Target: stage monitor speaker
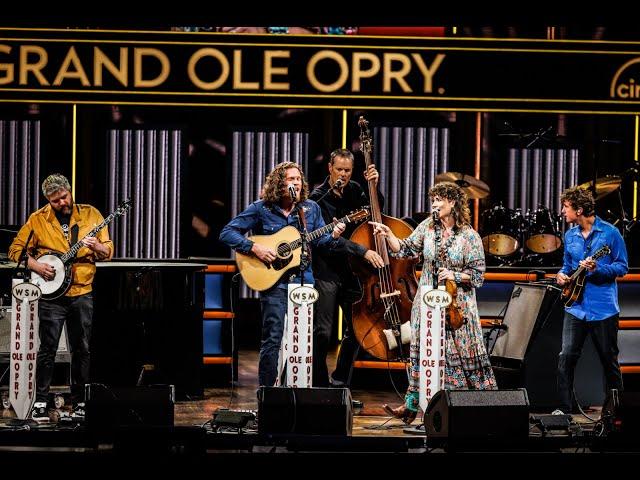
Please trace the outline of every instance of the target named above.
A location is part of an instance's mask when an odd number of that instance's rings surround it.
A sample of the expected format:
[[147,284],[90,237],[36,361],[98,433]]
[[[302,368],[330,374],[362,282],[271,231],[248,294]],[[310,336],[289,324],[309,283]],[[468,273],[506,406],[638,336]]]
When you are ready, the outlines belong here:
[[258,432],[263,435],[276,435],[297,434],[351,436],[353,420],[352,400],[350,390],[346,388],[302,388],[280,387],[261,387],[258,391]]
[[175,390],[173,385],[155,385],[131,387],[114,387],[93,383],[85,386],[86,404],[86,427],[92,431],[109,432],[123,428],[138,427],[170,427],[174,425],[174,412]]
[[640,449],[637,439],[637,435],[640,430],[640,392],[634,392],[620,391],[613,389],[608,393],[603,405],[601,417],[608,441],[628,443],[630,442],[634,444]]
[[428,442],[434,439],[445,440],[449,442],[456,441],[472,440],[479,445],[478,440],[489,441],[493,440],[515,442],[528,439],[529,429],[529,403],[526,388],[510,390],[440,390],[432,398],[428,405],[425,418],[425,429]]
[[490,348],[490,356],[523,361],[537,330],[541,327],[540,320],[545,318],[549,308],[549,302],[553,290],[550,286],[521,283],[515,283],[511,295],[502,324],[504,328],[500,330],[494,344]]

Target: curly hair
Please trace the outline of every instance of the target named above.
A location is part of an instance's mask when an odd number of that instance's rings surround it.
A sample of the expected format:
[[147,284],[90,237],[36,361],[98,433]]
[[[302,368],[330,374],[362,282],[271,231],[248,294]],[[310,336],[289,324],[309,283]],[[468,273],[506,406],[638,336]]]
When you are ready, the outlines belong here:
[[433,186],[429,191],[429,195],[432,200],[436,196],[455,202],[455,203],[452,209],[452,214],[455,221],[455,225],[456,231],[466,225],[470,225],[470,210],[468,206],[468,198],[466,193],[461,187],[454,183],[450,182],[442,182]]
[[293,162],[282,162],[274,167],[274,168],[267,176],[262,191],[262,197],[265,201],[273,203],[279,203],[282,197],[286,185],[285,181],[287,169],[294,168],[298,169],[302,178],[302,188],[300,194],[300,201],[305,201],[308,197],[309,189],[302,170],[300,166]]
[[595,201],[591,190],[587,188],[581,188],[580,185],[566,189],[561,196],[561,202],[568,202],[574,210],[582,209],[585,216],[589,217],[595,215]]

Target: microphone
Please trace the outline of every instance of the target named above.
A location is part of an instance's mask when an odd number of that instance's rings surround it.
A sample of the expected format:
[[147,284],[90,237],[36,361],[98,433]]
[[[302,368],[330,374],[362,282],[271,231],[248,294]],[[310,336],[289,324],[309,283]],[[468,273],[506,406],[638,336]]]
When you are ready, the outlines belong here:
[[437,222],[439,219],[439,210],[438,208],[434,208],[432,212],[432,217],[434,222]]
[[336,180],[332,188],[333,189],[338,189],[342,187],[343,186],[343,182],[340,178]]
[[293,184],[289,184],[288,187],[288,192],[292,202],[296,202],[297,198],[297,194],[295,186]]

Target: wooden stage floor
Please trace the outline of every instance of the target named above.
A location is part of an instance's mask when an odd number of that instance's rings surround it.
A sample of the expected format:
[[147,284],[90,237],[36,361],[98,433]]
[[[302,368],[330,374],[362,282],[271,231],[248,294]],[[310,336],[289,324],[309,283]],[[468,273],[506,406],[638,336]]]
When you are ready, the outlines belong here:
[[[234,410],[257,410],[258,402],[256,393],[258,388],[258,351],[240,351],[239,356],[238,379],[234,387],[206,388],[203,400],[183,401],[177,402],[175,408],[175,424],[185,426],[202,425],[211,420],[216,408],[226,408]],[[369,389],[352,389],[352,398],[363,402],[363,408],[354,410],[354,422],[352,435],[356,436],[367,435],[404,435],[403,430],[406,426],[402,421],[388,417],[381,406],[385,403],[396,406],[401,404],[404,392],[400,395],[396,394],[390,385],[389,390]],[[333,351],[328,358],[329,372],[334,370],[336,355]],[[420,417],[413,421],[416,425],[420,423]],[[381,371],[380,375],[388,375]]]
[[[206,388],[203,400],[179,401],[175,407],[175,424],[183,426],[200,426],[211,420],[216,409],[223,408],[234,410],[257,410],[258,404],[256,393],[258,388],[258,351],[240,351],[239,356],[238,379],[234,387]],[[395,393],[387,372],[381,371],[378,373],[388,379],[386,388],[352,388],[352,398],[361,401],[364,406],[360,409],[354,409],[352,436],[412,436],[416,433],[405,433],[406,425],[400,420],[388,416],[381,407],[386,403],[395,406],[401,405],[404,392]],[[586,429],[600,418],[600,405],[587,409],[586,413],[590,418],[580,415],[573,415],[574,421]],[[334,369],[336,352],[331,352],[328,359],[329,373]],[[421,422],[420,414],[411,426],[418,426]],[[551,412],[532,412],[532,414],[547,414]]]

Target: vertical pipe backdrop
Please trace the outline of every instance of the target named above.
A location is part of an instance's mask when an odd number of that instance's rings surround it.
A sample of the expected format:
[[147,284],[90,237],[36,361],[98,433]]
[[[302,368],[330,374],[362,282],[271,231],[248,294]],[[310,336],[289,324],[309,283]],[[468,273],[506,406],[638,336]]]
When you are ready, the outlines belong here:
[[108,141],[107,204],[110,213],[123,201],[131,197],[132,203],[131,210],[110,229],[116,249],[115,257],[121,257],[151,259],[173,259],[182,257],[180,250],[181,218],[181,180],[183,153],[182,131],[176,130],[158,129],[108,130]]
[[385,198],[384,213],[398,218],[409,217],[416,212],[430,211],[430,202],[427,194],[438,174],[448,171],[450,162],[449,155],[450,132],[448,128],[424,127],[373,127],[373,147],[374,161],[380,173],[380,189]]
[[0,224],[20,226],[25,222],[30,214],[38,208],[40,198],[40,181],[41,124],[39,120],[0,120]]
[[552,214],[559,214],[561,210],[560,196],[566,188],[576,185],[578,180],[579,150],[562,148],[554,149],[519,149],[513,148],[508,151],[507,170],[507,208],[521,210],[524,215],[540,208],[548,208]]

